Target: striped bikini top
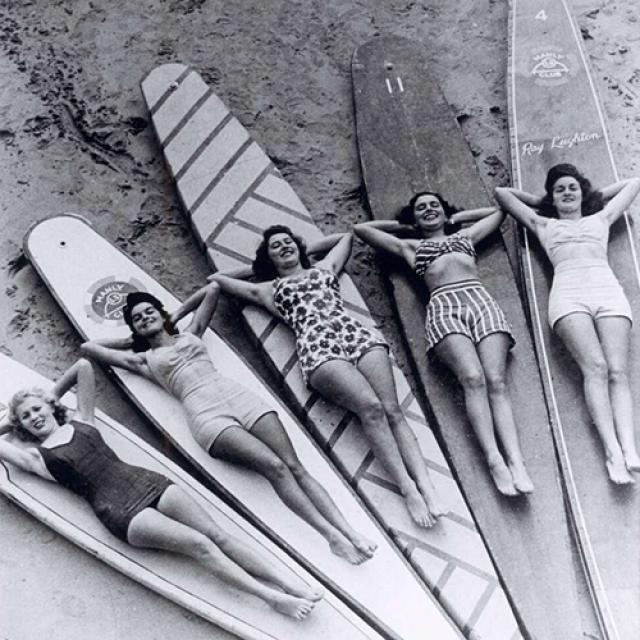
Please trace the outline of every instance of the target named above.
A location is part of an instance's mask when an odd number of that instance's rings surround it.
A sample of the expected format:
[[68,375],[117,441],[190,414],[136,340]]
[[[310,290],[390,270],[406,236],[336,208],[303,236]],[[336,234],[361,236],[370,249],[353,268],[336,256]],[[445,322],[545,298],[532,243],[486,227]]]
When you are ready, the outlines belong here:
[[442,240],[437,241],[426,239],[421,240],[416,249],[415,258],[415,271],[419,276],[423,276],[427,270],[436,259],[446,254],[455,253],[462,253],[475,258],[476,252],[471,240],[466,236],[458,232],[451,235]]

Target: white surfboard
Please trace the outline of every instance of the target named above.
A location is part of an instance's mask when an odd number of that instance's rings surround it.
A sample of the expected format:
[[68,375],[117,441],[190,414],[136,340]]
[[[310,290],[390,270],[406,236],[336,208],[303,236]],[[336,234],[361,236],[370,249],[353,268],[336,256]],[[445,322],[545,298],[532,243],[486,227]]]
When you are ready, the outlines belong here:
[[[327,594],[305,621],[297,621],[278,613],[258,598],[242,592],[220,581],[192,560],[176,554],[132,547],[114,536],[103,526],[85,501],[59,485],[23,471],[8,463],[0,462],[0,491],[34,516],[83,549],[135,580],[244,640],[288,640],[292,638],[319,639],[348,637],[354,640],[382,640],[378,634],[331,593]],[[265,556],[269,562],[295,574],[307,584],[320,587],[316,580],[255,528],[159,452],[102,412],[97,411],[96,426],[108,444],[125,462],[154,470],[170,478],[206,510],[221,527]],[[38,386],[46,389],[52,387],[52,382],[4,354],[0,354],[0,400],[4,405],[15,392],[25,387]],[[75,408],[75,396],[68,394],[63,398],[66,405]]]
[[[241,467],[211,458],[192,438],[181,405],[158,386],[142,377],[117,368],[113,369],[117,379],[136,404],[162,431],[237,508],[245,513],[328,587],[342,598],[371,624],[388,636],[404,640],[421,640],[430,636],[442,640],[461,636],[399,553],[302,429],[235,351],[212,331],[208,330],[203,337],[221,373],[240,382],[263,398],[278,411],[301,461],[321,483],[353,526],[378,544],[375,556],[361,566],[354,566],[331,553],[326,542],[313,529],[284,506],[265,479]],[[122,319],[121,309],[126,293],[134,289],[147,291],[161,299],[169,310],[178,306],[178,301],[123,253],[94,231],[86,221],[75,215],[63,215],[38,222],[25,237],[25,252],[71,320],[86,339],[124,337],[130,333]]]

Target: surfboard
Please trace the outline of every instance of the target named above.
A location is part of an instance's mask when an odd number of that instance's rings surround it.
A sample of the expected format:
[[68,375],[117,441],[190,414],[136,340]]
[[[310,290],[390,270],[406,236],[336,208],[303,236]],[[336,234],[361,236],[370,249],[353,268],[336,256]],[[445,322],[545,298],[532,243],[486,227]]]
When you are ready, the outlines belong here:
[[[316,638],[347,637],[357,640],[382,640],[381,636],[348,608],[340,599],[329,593],[317,605],[308,618],[300,622],[280,614],[259,599],[236,589],[220,581],[192,560],[179,555],[134,547],[113,536],[99,521],[86,501],[57,484],[23,471],[7,462],[0,461],[0,491],[35,517],[72,542],[124,574],[243,640],[289,640],[294,637]],[[102,412],[97,410],[96,426],[109,446],[127,463],[151,469],[168,477],[209,513],[219,526],[263,556],[268,562],[297,577],[310,586],[320,588],[320,583],[248,522],[168,459],[129,430]],[[0,354],[2,409],[3,414],[10,397],[18,390],[35,386],[47,389],[54,385],[51,381],[6,355]],[[75,408],[75,397],[70,393],[63,398],[65,405]]]
[[[395,380],[405,417],[417,436],[435,484],[453,510],[428,532],[412,524],[396,488],[374,457],[352,415],[322,399],[304,385],[290,329],[260,309],[248,305],[242,309],[247,326],[283,386],[286,396],[312,433],[402,551],[446,611],[468,638],[494,638],[496,626],[503,630],[503,638],[518,638],[518,629],[483,542],[439,446],[402,372],[394,366]],[[224,269],[250,264],[264,228],[281,222],[308,241],[323,237],[307,209],[257,143],[193,69],[183,65],[169,63],[151,71],[141,84],[166,161],[196,235],[214,268]],[[342,291],[350,311],[367,326],[374,321],[349,276],[341,277]],[[397,598],[404,600],[401,589],[396,589]]]
[[[381,254],[396,306],[398,320],[414,367],[463,490],[522,626],[529,636],[537,638],[583,638],[583,631],[596,627],[588,598],[582,595],[587,623],[582,622],[579,585],[580,567],[573,559],[555,456],[541,384],[520,298],[503,240],[496,234],[480,247],[478,264],[482,281],[497,298],[511,324],[517,343],[509,360],[508,383],[525,460],[537,489],[530,498],[506,498],[496,491],[466,415],[461,387],[440,362],[426,356],[425,307],[429,296],[423,284],[403,265]],[[432,73],[423,44],[392,35],[373,39],[355,49],[352,61],[352,72],[358,146],[364,182],[372,215],[377,219],[392,219],[414,194],[427,189],[441,193],[451,204],[468,209],[491,205],[464,136]],[[532,588],[532,584],[546,585],[544,589]],[[500,629],[494,629],[495,637],[502,637]]]
[[[550,331],[547,320],[548,295],[552,272],[544,253],[528,234],[523,234],[521,261],[536,346],[573,520],[594,599],[600,612],[602,633],[605,638],[634,638],[640,636],[640,494],[636,488],[615,487],[607,480],[603,453],[586,410],[579,370],[559,340]],[[547,170],[557,163],[569,162],[575,165],[599,188],[616,181],[617,173],[606,130],[605,122],[582,45],[580,31],[565,0],[512,0],[510,4],[508,81],[513,185],[541,195]],[[637,261],[630,221],[626,217],[612,228],[609,251],[610,262],[630,301],[635,317],[640,317],[640,297]],[[640,336],[635,326],[631,334],[630,360],[632,389],[640,382]],[[636,418],[640,413],[640,404],[636,395],[634,406]]]
[[[357,499],[353,492],[336,472],[302,429],[236,352],[211,329],[203,337],[213,359],[223,373],[256,393],[278,412],[304,466],[312,472],[353,526],[378,544],[374,557],[357,567],[332,554],[323,538],[284,505],[264,478],[239,466],[211,458],[192,439],[181,404],[157,385],[135,374],[113,367],[116,379],[132,400],[162,432],[205,476],[215,489],[284,548],[318,578],[381,632],[393,638],[417,640],[436,629],[443,639],[459,637],[454,627],[438,608],[431,595]],[[124,254],[77,216],[63,215],[37,222],[25,237],[25,252],[77,329],[87,339],[125,337],[131,333],[122,320],[121,309],[128,291],[134,289],[149,291],[165,303],[167,309],[176,309],[180,302]],[[398,607],[397,594],[402,593],[402,607]],[[92,264],[91,269],[77,269],[82,264]]]

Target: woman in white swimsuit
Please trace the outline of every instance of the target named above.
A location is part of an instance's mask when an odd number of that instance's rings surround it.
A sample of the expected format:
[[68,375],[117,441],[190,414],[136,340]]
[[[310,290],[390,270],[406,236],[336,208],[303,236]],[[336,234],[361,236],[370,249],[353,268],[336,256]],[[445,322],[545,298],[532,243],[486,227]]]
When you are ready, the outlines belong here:
[[[272,485],[277,494],[290,509],[318,531],[328,542],[332,552],[353,564],[360,564],[373,556],[376,545],[354,530],[347,522],[327,492],[302,465],[275,410],[246,388],[220,374],[214,365],[205,344],[201,339],[216,308],[219,295],[219,285],[212,283],[198,290],[170,316],[158,299],[148,293],[138,292],[129,294],[123,311],[125,319],[132,331],[132,337],[127,339],[92,341],[82,345],[83,353],[103,362],[130,370],[156,382],[182,402],[194,438],[211,456],[244,466],[264,476]],[[175,323],[192,311],[194,316],[185,331],[177,332]]]
[[559,164],[549,170],[545,183],[545,196],[541,197],[511,188],[496,188],[496,198],[503,208],[538,238],[554,268],[554,277],[549,299],[549,323],[577,362],[583,376],[583,385],[587,407],[604,447],[608,474],[612,482],[623,485],[634,481],[630,471],[640,471],[640,459],[635,445],[632,406],[628,376],[629,337],[632,321],[629,303],[608,262],[607,252],[610,226],[618,220],[640,191],[640,179],[635,178],[615,183],[599,191],[593,190],[590,183],[572,164]]
[[[354,233],[368,244],[400,257],[422,279],[430,292],[426,313],[426,327],[427,351],[431,351],[452,370],[463,389],[467,414],[482,449],[495,485],[502,494],[512,496],[533,491],[533,484],[525,468],[506,383],[507,355],[514,342],[505,314],[478,278],[475,245],[499,227],[504,215],[492,207],[459,212],[435,192],[419,192],[401,211],[397,220],[375,221],[354,225]],[[448,233],[447,225],[474,222],[456,233]],[[415,238],[401,239],[395,235],[402,231],[409,231]],[[498,445],[499,437],[506,457],[506,462]]]

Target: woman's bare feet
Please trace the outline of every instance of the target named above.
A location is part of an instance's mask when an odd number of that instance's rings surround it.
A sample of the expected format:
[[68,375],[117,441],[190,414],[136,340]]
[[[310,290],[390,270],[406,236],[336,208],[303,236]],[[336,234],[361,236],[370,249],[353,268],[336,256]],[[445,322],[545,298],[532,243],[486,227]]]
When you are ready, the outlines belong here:
[[623,452],[625,462],[627,469],[631,472],[636,472],[640,471],[640,457],[637,451],[633,450],[628,452]]
[[629,473],[624,458],[621,456],[612,456],[606,460],[606,466],[609,478],[613,483],[620,485],[631,484],[635,482],[633,476]]
[[436,520],[431,513],[423,497],[418,491],[414,489],[404,496],[405,502],[412,520],[420,527],[425,528],[431,528],[436,522]]
[[495,485],[499,492],[507,496],[514,496],[518,495],[511,473],[505,462],[501,459],[489,463],[489,470]]
[[363,553],[369,558],[373,557],[378,545],[372,540],[354,530],[350,530],[345,534],[346,536],[356,549]]
[[432,516],[436,519],[450,512],[450,507],[441,497],[438,493],[435,487],[430,482],[428,486],[421,486],[421,483],[418,483],[418,488]]
[[287,594],[281,594],[275,593],[270,602],[271,606],[276,610],[281,613],[299,620],[306,618],[313,609],[315,605],[315,602]]
[[354,546],[354,544],[340,533],[338,533],[330,538],[328,540],[331,551],[336,555],[345,559],[352,564],[357,565],[362,563],[371,558],[372,554],[361,550]]
[[534,489],[533,483],[522,461],[517,462],[513,462],[509,464],[509,469],[511,473],[513,484],[517,491],[524,494],[532,493]]

